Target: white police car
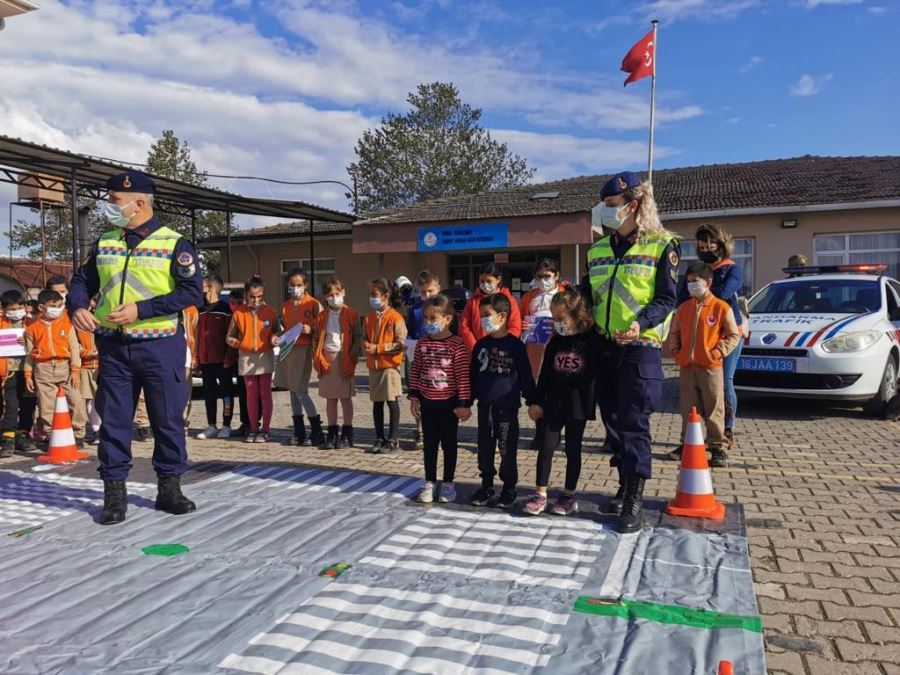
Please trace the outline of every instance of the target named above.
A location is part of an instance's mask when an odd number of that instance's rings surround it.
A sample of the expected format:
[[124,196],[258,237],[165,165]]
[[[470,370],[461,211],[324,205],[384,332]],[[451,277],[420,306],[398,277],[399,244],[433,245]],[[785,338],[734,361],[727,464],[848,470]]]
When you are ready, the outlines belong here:
[[883,415],[886,404],[897,391],[900,366],[900,282],[881,274],[887,266],[868,264],[784,269],[792,277],[770,283],[753,296],[749,304],[750,320],[734,380],[737,390],[781,396],[863,401],[866,413]]

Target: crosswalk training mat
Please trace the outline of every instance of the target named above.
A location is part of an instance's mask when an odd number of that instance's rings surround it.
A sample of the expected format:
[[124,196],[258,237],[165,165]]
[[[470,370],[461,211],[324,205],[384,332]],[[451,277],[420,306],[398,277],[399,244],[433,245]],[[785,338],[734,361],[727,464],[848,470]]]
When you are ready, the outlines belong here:
[[539,516],[452,504],[421,505],[414,501],[422,482],[410,477],[277,465],[242,465],[183,488],[198,505],[196,513],[177,517],[154,511],[155,485],[130,482],[128,520],[106,528],[95,523],[102,503],[102,482],[59,474],[0,471],[0,645],[0,673],[265,673],[443,674],[568,673],[615,674],[716,673],[724,660],[740,675],[765,674],[762,633],[752,585],[748,547],[739,505],[730,505],[723,524],[654,516],[640,533],[621,536],[585,508],[579,517]]

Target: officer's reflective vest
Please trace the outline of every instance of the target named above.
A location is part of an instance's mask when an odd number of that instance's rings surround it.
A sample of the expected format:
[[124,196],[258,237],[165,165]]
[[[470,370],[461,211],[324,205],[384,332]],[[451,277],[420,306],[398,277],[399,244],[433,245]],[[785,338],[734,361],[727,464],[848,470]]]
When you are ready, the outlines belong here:
[[129,249],[125,240],[125,232],[121,230],[108,232],[101,236],[98,242],[96,262],[100,283],[99,301],[94,315],[101,324],[97,331],[102,334],[113,334],[119,331],[131,338],[150,339],[176,335],[180,319],[178,313],[146,319],[121,327],[108,321],[107,316],[118,305],[146,300],[172,292],[175,287],[175,280],[170,272],[175,246],[181,235],[168,227],[162,227],[149,235],[133,249]]
[[[654,298],[658,262],[672,239],[648,233],[634,243],[621,259],[616,259],[609,236],[600,239],[588,251],[587,262],[593,299],[595,321],[601,334],[611,339],[619,332],[627,331],[646,305]],[[659,347],[667,336],[672,316],[671,312],[661,324],[641,331],[637,344]]]

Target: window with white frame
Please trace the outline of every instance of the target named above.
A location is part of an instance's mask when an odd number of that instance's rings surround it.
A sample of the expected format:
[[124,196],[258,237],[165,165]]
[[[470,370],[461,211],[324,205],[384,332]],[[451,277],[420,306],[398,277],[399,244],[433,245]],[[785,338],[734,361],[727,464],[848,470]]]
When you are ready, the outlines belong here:
[[[322,294],[322,285],[328,278],[335,275],[335,260],[331,258],[315,258],[315,265],[314,276],[312,279],[306,278],[309,285],[307,292],[318,297]],[[291,260],[281,260],[282,276],[286,275],[292,269],[299,268],[303,270],[309,277],[310,263],[309,259],[295,259]],[[286,287],[283,291],[284,296],[287,297],[287,290]]]
[[[743,284],[739,294],[749,298],[752,294],[754,289],[754,238],[737,238],[732,241],[734,249],[731,259],[741,267]],[[686,240],[681,240],[681,251],[682,255],[679,267],[679,274],[683,276],[688,265],[697,260],[697,245],[695,240]]]
[[888,265],[886,274],[896,279],[900,276],[900,231],[835,234],[814,235],[815,265],[828,265],[874,263],[883,263]]

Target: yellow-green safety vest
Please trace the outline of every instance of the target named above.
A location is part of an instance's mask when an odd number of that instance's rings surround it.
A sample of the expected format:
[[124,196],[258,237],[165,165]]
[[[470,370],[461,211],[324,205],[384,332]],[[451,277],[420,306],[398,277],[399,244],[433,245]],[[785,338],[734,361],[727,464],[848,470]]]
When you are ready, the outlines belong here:
[[[588,250],[587,263],[593,300],[595,322],[601,334],[612,340],[616,332],[623,332],[628,330],[632,322],[637,320],[644,307],[650,303],[654,297],[658,262],[668,245],[673,242],[672,238],[648,233],[637,240],[621,259],[616,259],[609,236],[600,239]],[[660,348],[668,333],[672,316],[671,312],[661,324],[642,330],[636,344]]]
[[178,331],[179,313],[145,319],[120,327],[108,321],[107,317],[114,307],[125,303],[138,302],[173,292],[175,281],[170,271],[175,247],[181,235],[168,227],[162,227],[149,235],[133,249],[129,249],[125,240],[125,232],[121,230],[107,232],[100,237],[97,245],[96,262],[100,283],[99,301],[94,314],[101,324],[97,331],[102,334],[114,334],[118,332],[135,339],[152,339],[175,335]]

